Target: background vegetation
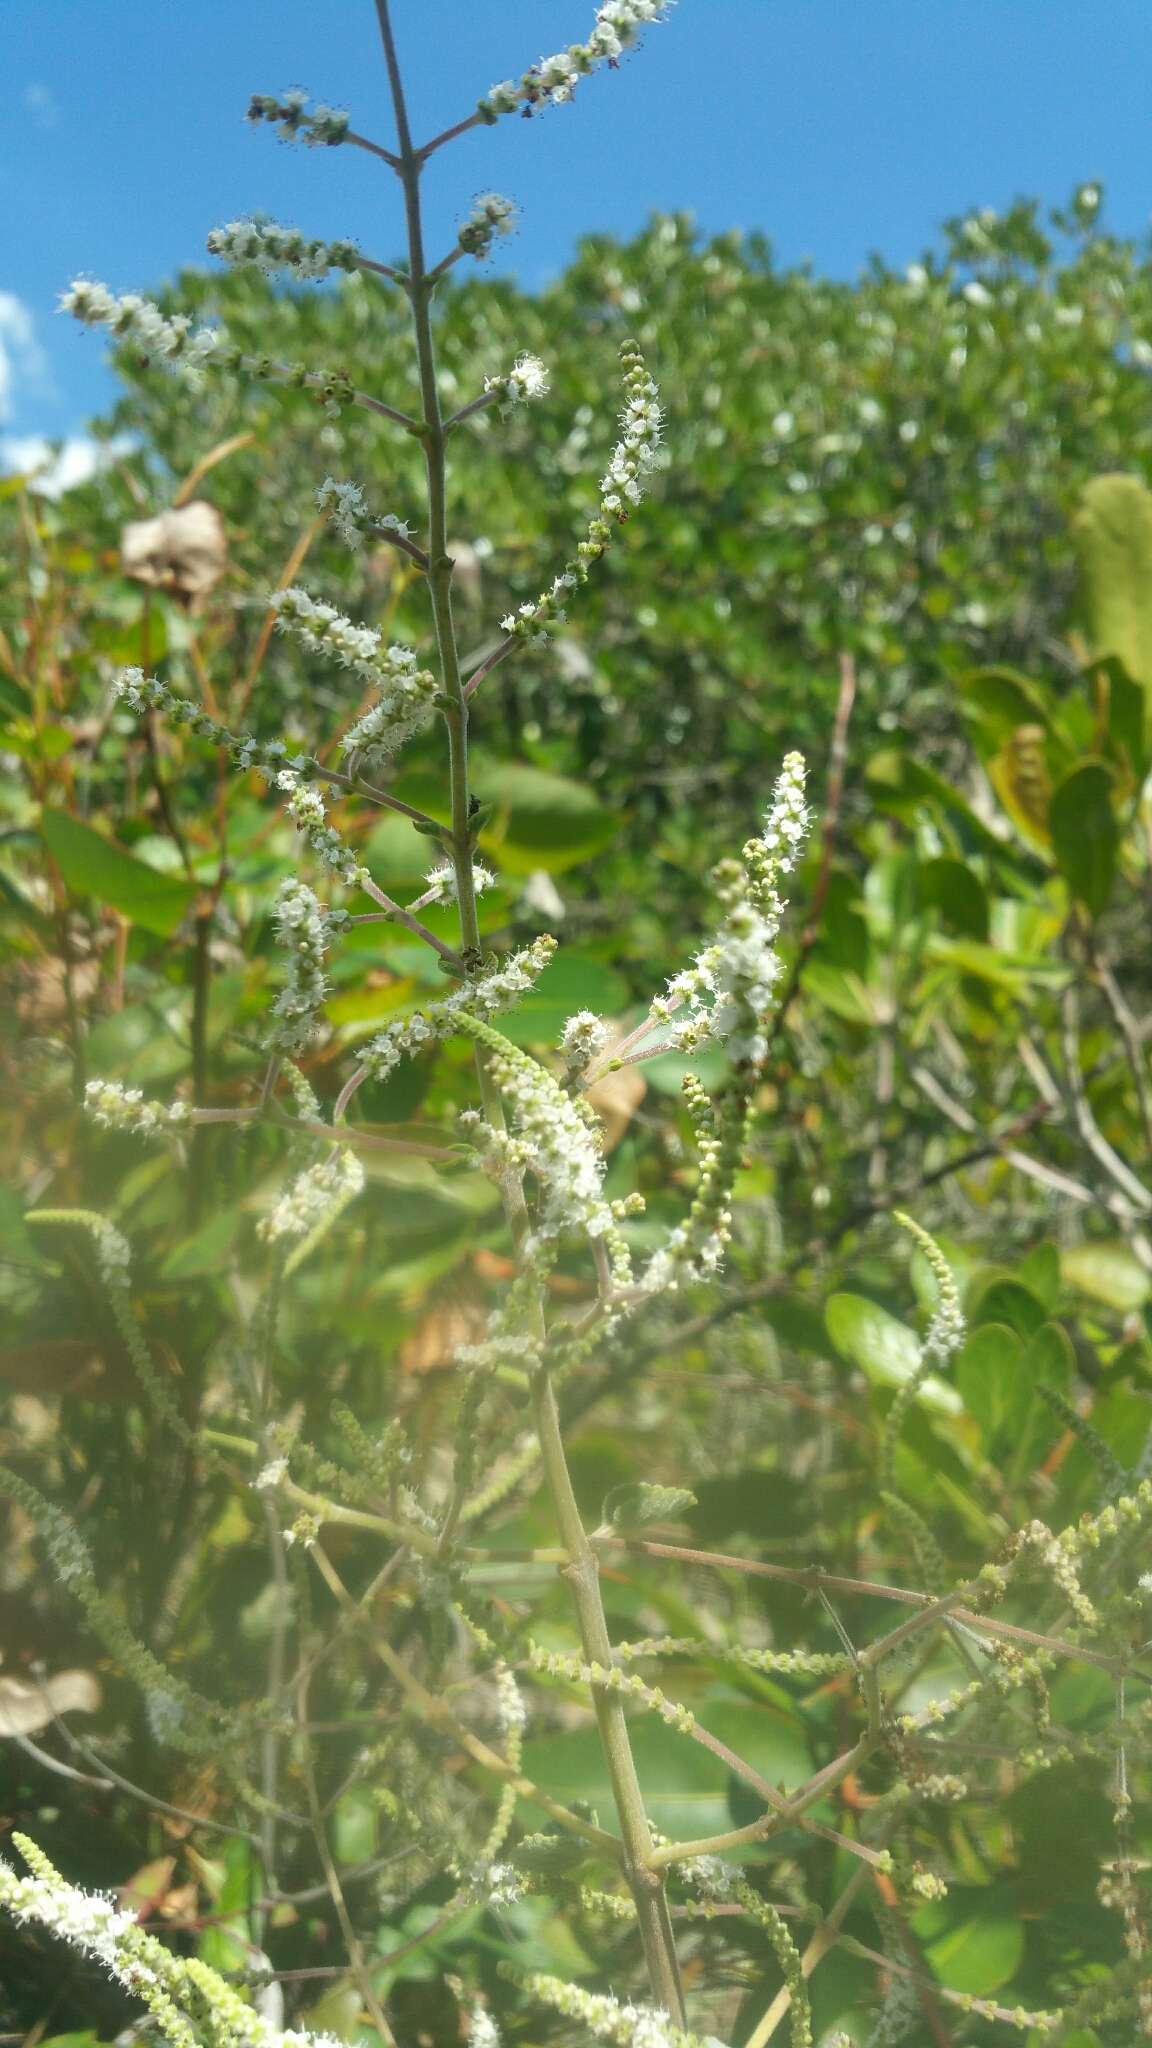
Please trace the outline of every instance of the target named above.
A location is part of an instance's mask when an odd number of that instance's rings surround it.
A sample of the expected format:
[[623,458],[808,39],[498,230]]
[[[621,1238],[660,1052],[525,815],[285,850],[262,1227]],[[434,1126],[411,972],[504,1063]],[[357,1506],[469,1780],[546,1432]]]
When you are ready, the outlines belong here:
[[[964,1578],[1035,1517],[1060,1530],[1152,1471],[1152,1113],[1147,692],[1152,691],[1152,263],[1100,229],[1100,193],[1087,187],[1047,222],[1030,206],[950,224],[924,265],[843,285],[776,268],[760,239],[699,242],[685,219],[658,219],[629,246],[593,238],[540,297],[488,279],[446,288],[439,323],[446,386],[464,398],[523,347],[552,367],[553,397],[524,424],[482,418],[454,444],[455,546],[465,637],[481,654],[503,612],[545,586],[581,528],[605,461],[617,344],[634,331],[660,381],[670,420],[666,473],[552,647],[521,650],[485,686],[477,783],[493,807],[480,844],[500,883],[481,903],[491,944],[557,931],[562,950],[508,1031],[542,1050],[575,1008],[633,1016],[707,926],[707,870],[752,829],[785,749],[805,751],[822,828],[794,891],[790,970],[720,1290],[664,1308],[568,1381],[572,1455],[584,1509],[638,1478],[691,1487],[680,1546],[934,1590]],[[85,1239],[23,1220],[29,1207],[111,1213],[133,1243],[140,1328],[190,1424],[230,1412],[261,1192],[283,1162],[275,1130],[198,1130],[187,1166],[82,1122],[77,1103],[90,1073],[226,1106],[251,1094],[276,964],[268,912],[294,847],[256,777],[227,778],[207,748],[115,709],[111,673],[136,662],[256,732],[317,745],[354,711],[354,684],[270,633],[264,596],[291,579],[420,645],[424,596],[396,553],[345,554],[313,514],[314,479],[357,474],[374,504],[417,504],[417,449],[327,416],[309,397],[217,376],[192,396],[123,354],[106,470],[56,503],[15,477],[0,496],[0,926],[7,955],[0,1451],[83,1526],[101,1583],[137,1633],[194,1683],[238,1702],[262,1689],[268,1644],[267,1554],[258,1500],[224,1453],[204,1470],[150,1420]],[[1001,2019],[956,2004],[972,1993],[1002,2014],[1085,2001],[1075,2048],[1133,2039],[1101,2006],[1113,1973],[1139,1974],[1151,1839],[1140,1779],[1148,1684],[1045,1659],[972,1747],[967,1794],[910,1822],[900,1855],[948,1883],[938,1898],[876,1879],[812,1980],[816,2038],[981,2043],[1004,2037]],[[211,1820],[232,1813],[226,1763],[181,1758],[39,1559],[33,1524],[12,1508],[0,1590],[1,1687],[43,1665],[98,1675],[95,1717],[12,1735],[0,1745],[0,1808],[84,1884],[126,1888],[146,1919],[222,1968],[244,1970],[264,1921],[253,1843],[152,1810],[116,1787],[120,1776]],[[631,1933],[595,1911],[559,1916],[546,1893],[442,1921],[451,1887],[411,1840],[413,1805],[433,1833],[459,1827],[461,1757],[433,1768],[350,1637],[316,1677],[310,1711],[331,1733],[324,1790],[340,1865],[374,1893],[374,1980],[404,2044],[459,2038],[444,1973],[478,1977],[513,2041],[540,2042],[563,2023],[519,2013],[500,1959],[611,1988],[628,1976]],[[478,1334],[508,1262],[494,1190],[418,1161],[370,1162],[370,1188],[289,1294],[281,1330],[282,1401],[311,1441],[335,1455],[334,1401],[402,1431],[432,1485],[455,1404],[453,1350]],[[613,1631],[710,1644],[660,1681],[774,1784],[797,1784],[845,1738],[852,1682],[744,1668],[723,1654],[734,1643],[836,1652],[877,1627],[866,1597],[635,1553],[605,1577]],[[308,295],[190,271],[163,303],[214,314],[253,352],[332,365],[404,405],[411,365],[396,296],[369,278]],[[112,2040],[131,2012],[106,1981],[0,1925],[0,2016],[11,2038]],[[618,1185],[647,1187],[654,1229],[694,1180],[675,1060],[620,1075],[602,1102]],[[265,1940],[300,2023],[357,2032],[329,1904],[288,1848]],[[336,1057],[439,982],[405,934],[368,927],[345,946],[310,1082],[328,1102]],[[933,1303],[928,1270],[890,1223],[897,1206],[935,1233],[960,1279],[971,1335],[953,1370],[912,1406],[893,1472],[881,1472],[882,1425]],[[645,1719],[635,1745],[655,1824],[694,1837],[740,1824],[759,1806],[723,1763]],[[203,592],[141,583],[121,562],[122,527],[191,500],[219,509],[228,556]],[[721,2036],[744,2039],[780,1974],[763,1931],[722,1915],[685,1934]],[[561,1683],[537,1700],[525,1765],[556,1797],[607,1812],[603,1766],[585,1715]],[[360,1096],[372,1123],[443,1138],[469,1049],[449,1045]],[[796,1831],[760,1853],[773,1897],[828,1904],[843,1889],[842,1851]],[[512,1618],[530,1592],[539,1640],[570,1646],[567,1595],[543,1567],[492,1564],[488,1587]],[[382,885],[407,892],[427,867],[428,843],[391,816],[364,842]],[[935,1644],[901,1674],[900,1711],[921,1714],[966,1677],[959,1650]],[[496,1517],[503,1547],[555,1540],[532,1481]],[[1041,1571],[1016,1618],[1067,1634],[1067,1592]],[[865,1776],[842,1785],[828,1815],[847,1832],[889,1788]],[[440,784],[416,743],[396,791],[436,812]],[[1135,1553],[1124,1559],[1133,1646],[1144,1636]],[[331,1533],[350,1581],[366,1569],[355,1531]]]

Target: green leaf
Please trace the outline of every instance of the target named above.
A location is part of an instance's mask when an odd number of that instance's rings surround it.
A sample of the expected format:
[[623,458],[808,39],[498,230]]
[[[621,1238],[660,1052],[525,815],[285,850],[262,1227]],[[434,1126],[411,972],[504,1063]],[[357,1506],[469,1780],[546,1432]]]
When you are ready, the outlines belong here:
[[975,670],[960,679],[961,705],[966,715],[976,727],[984,755],[999,751],[1018,728],[1031,726],[1048,727],[1049,705],[1034,679],[1012,669],[998,667]]
[[1100,915],[1109,904],[1115,879],[1120,840],[1119,824],[1113,807],[1113,775],[1102,761],[1088,761],[1068,774],[1052,792],[1047,820],[1057,863],[1072,892],[1094,917]]
[[994,1268],[983,1285],[979,1276],[973,1286],[973,1296],[969,1305],[970,1320],[975,1325],[987,1323],[1006,1324],[1026,1341],[1038,1330],[1045,1319],[1044,1307],[1028,1288],[1016,1280],[998,1273]]
[[41,834],[66,883],[75,893],[112,906],[146,930],[161,936],[169,936],[176,930],[198,896],[196,885],[173,876],[161,874],[71,815],[45,807],[41,819]]
[[943,1984],[954,1991],[987,1998],[1012,1979],[1024,1956],[1024,1929],[1019,1915],[1007,1901],[1001,1903],[983,1896],[973,1911],[973,1893],[954,1893],[947,1901],[927,1907],[913,1917],[911,1926],[925,1946],[927,1959]]
[[805,992],[819,1004],[844,1021],[872,1027],[876,1021],[875,1009],[868,989],[855,974],[844,973],[825,960],[813,956],[804,969],[803,986]]
[[[836,1349],[846,1361],[859,1367],[875,1383],[898,1386],[911,1378],[919,1366],[921,1346],[915,1332],[874,1301],[848,1292],[831,1295],[825,1310],[826,1327]],[[954,1388],[931,1375],[921,1384],[920,1399],[940,1412],[952,1415],[961,1412],[962,1402]]]
[[1023,1371],[1024,1346],[1017,1332],[1003,1325],[989,1321],[969,1335],[956,1361],[956,1377],[965,1408],[979,1427],[987,1445],[1006,1432],[1020,1429],[1031,1399]]
[[925,863],[920,871],[920,890],[922,902],[936,907],[949,925],[964,937],[985,943],[989,936],[989,905],[985,889],[969,865],[955,859],[940,857]]
[[1061,1253],[1061,1272],[1065,1281],[1093,1299],[1121,1312],[1127,1312],[1141,1308],[1152,1294],[1152,1278],[1127,1244],[1120,1240],[1096,1240],[1068,1248]]
[[1084,487],[1079,509],[1072,521],[1072,534],[1079,561],[1082,609],[1093,656],[1116,656],[1135,680],[1152,692],[1152,493],[1135,476],[1111,474],[1095,478]]
[[614,839],[621,823],[583,784],[524,764],[486,762],[476,764],[474,779],[477,793],[495,806],[492,822],[480,837],[480,844],[506,871],[526,875],[539,868],[557,874],[601,851]]

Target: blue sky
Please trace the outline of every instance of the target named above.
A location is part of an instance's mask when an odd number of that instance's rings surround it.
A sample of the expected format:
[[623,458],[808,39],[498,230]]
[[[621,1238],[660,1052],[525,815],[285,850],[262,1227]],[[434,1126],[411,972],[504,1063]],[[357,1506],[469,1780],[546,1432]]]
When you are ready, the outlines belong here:
[[[472,133],[437,158],[428,186],[433,245],[447,248],[474,192],[494,186],[522,203],[522,225],[500,260],[531,288],[563,266],[579,234],[595,229],[631,234],[652,209],[692,211],[704,229],[762,228],[783,260],[851,276],[874,250],[901,265],[920,255],[944,216],[1029,193],[1057,202],[1088,177],[1106,184],[1110,225],[1142,234],[1152,209],[1152,8],[1143,0],[929,0],[682,0],[619,70],[585,82],[575,105]],[[120,290],[145,287],[200,256],[208,227],[255,210],[318,234],[349,234],[384,258],[399,250],[397,196],[390,173],[358,151],[283,146],[242,120],[249,92],[296,85],[349,110],[361,131],[391,141],[372,0],[0,0],[0,38],[8,87],[0,148],[0,429],[10,455],[37,434],[75,436],[111,393],[100,338],[53,314],[57,291],[80,270]],[[469,111],[481,90],[588,30],[595,0],[393,0],[418,133],[430,134]]]

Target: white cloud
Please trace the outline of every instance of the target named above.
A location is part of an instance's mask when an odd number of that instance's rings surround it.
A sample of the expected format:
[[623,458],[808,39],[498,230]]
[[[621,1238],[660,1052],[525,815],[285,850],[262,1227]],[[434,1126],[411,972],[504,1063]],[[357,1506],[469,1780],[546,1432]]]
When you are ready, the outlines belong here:
[[0,423],[11,417],[17,385],[27,383],[42,388],[47,380],[46,360],[37,340],[32,312],[16,294],[0,289]]
[[32,82],[25,87],[22,95],[23,105],[32,118],[36,126],[44,130],[55,129],[58,119],[58,108],[53,95],[48,87],[38,82]]
[[43,495],[53,498],[88,480],[123,448],[123,442],[103,443],[81,433],[53,443],[40,434],[0,438],[0,472],[27,476],[33,489]]

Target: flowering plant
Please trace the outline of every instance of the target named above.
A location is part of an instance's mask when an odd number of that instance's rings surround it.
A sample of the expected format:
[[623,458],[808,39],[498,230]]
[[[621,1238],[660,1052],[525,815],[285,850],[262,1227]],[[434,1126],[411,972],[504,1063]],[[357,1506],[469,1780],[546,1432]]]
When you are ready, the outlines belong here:
[[[649,1484],[614,1489],[591,1527],[574,1479],[565,1408],[589,1361],[633,1347],[642,1364],[645,1320],[723,1267],[753,1112],[765,1103],[767,1059],[790,989],[779,951],[792,878],[811,827],[803,759],[786,754],[755,834],[713,873],[717,928],[628,1030],[582,1006],[568,1017],[555,1053],[540,1059],[513,1035],[516,1009],[550,971],[556,942],[545,934],[498,952],[482,922],[484,813],[473,788],[469,740],[506,663],[547,642],[633,514],[663,459],[664,416],[654,375],[635,342],[623,344],[621,422],[585,532],[545,590],[505,615],[485,651],[466,661],[454,623],[449,451],[471,421],[548,399],[548,367],[523,351],[448,414],[437,375],[433,305],[439,280],[509,228],[511,202],[484,193],[440,262],[426,257],[420,179],[429,159],[464,130],[565,100],[667,13],[667,0],[604,0],[589,37],[490,89],[470,117],[420,147],[413,143],[388,0],[377,1],[396,126],[394,149],[361,137],[345,114],[295,93],[254,98],[250,118],[313,146],[365,148],[398,177],[409,234],[403,269],[264,221],[231,222],[208,239],[213,256],[310,279],[364,272],[408,303],[421,395],[416,417],[333,371],[253,356],[218,330],[81,281],[64,298],[70,311],[193,382],[221,369],[315,393],[327,414],[369,411],[422,449],[426,505],[378,514],[357,481],[325,477],[315,507],[346,547],[391,549],[428,593],[428,654],[351,619],[292,580],[268,594],[268,626],[355,678],[369,696],[337,748],[235,730],[164,677],[125,667],[115,686],[122,716],[170,721],[259,777],[299,834],[302,872],[283,881],[271,911],[283,976],[266,1025],[261,1079],[244,1105],[158,1100],[114,1080],[90,1079],[85,1104],[98,1127],[184,1147],[211,1127],[268,1128],[287,1147],[286,1175],[256,1227],[264,1277],[245,1305],[245,1386],[192,1424],[135,1317],[130,1245],[115,1225],[89,1210],[33,1209],[34,1228],[85,1232],[138,1387],[161,1428],[204,1473],[242,1474],[265,1528],[268,1580],[266,1688],[258,1699],[231,1702],[204,1695],[129,1627],[105,1592],[80,1531],[21,1476],[0,1470],[0,1489],[40,1530],[58,1577],[143,1697],[156,1739],[198,1761],[219,1758],[259,1860],[260,1896],[247,1915],[244,1958],[220,1967],[173,1952],[116,1902],[76,1890],[26,1837],[17,1841],[30,1875],[0,1864],[0,1901],[19,1922],[63,1936],[139,2000],[173,2047],[327,2043],[327,2029],[285,2027],[284,1994],[295,1973],[275,1966],[287,1837],[301,1828],[313,1847],[356,2004],[352,2024],[389,2043],[403,2031],[390,1997],[400,1947],[380,1953],[336,1852],[310,1688],[354,1641],[383,1669],[380,1732],[351,1765],[388,1821],[403,1880],[443,1882],[437,1925],[490,1912],[526,1936],[504,1961],[512,2027],[550,2011],[580,2037],[644,2048],[702,2048],[735,2019],[722,1985],[685,1992],[683,1950],[700,1959],[712,1922],[736,1918],[773,1961],[746,2043],[761,2048],[787,2023],[795,2048],[815,2038],[808,1978],[838,1942],[875,1955],[845,1925],[865,1882],[875,1887],[889,1947],[880,2023],[894,2039],[910,1995],[936,2024],[942,2000],[972,2022],[1066,2039],[1082,2022],[1148,2016],[1143,1927],[1127,1830],[1127,1682],[1147,1682],[1131,1638],[1143,1591],[1120,1572],[1152,1517],[1149,1477],[1120,1469],[1098,1511],[1058,1535],[1033,1516],[974,1573],[948,1584],[931,1527],[906,1491],[905,1434],[933,1401],[955,1414],[951,1371],[968,1335],[955,1274],[936,1242],[902,1214],[933,1306],[879,1430],[877,1509],[899,1528],[922,1584],[910,1589],[662,1542],[647,1533],[697,1505],[686,1488]],[[1049,1673],[1077,1658],[1120,1689],[1119,1733],[1095,1747],[1118,1760],[1118,1852],[1109,1878],[1127,1949],[1114,1983],[1073,1993],[1059,2012],[933,1986],[918,1960],[900,1961],[907,1918],[948,1893],[914,1834],[925,1808],[960,1805],[973,1788],[942,1761],[1050,1767],[1069,1747],[1052,1724]],[[420,1459],[397,1418],[331,1409],[339,1456],[306,1439],[280,1393],[285,1294],[368,1188],[367,1163],[404,1157],[490,1188],[503,1216],[502,1289],[484,1327],[454,1344],[456,1402],[439,1460]],[[911,1611],[862,1649],[834,1615],[835,1649],[664,1635],[614,1640],[603,1575],[632,1556],[759,1574],[812,1595],[890,1597]],[[792,1678],[833,1690],[849,1731],[784,1787],[650,1676],[660,1662],[720,1664],[771,1689]],[[693,1184],[673,1222],[645,1218],[643,1196],[611,1178],[595,1091],[609,1076],[679,1057]],[[315,1087],[335,957],[369,926],[395,927],[432,956],[438,991],[373,1032],[325,1097]],[[752,1816],[700,1833],[657,1825],[641,1761],[648,1727],[721,1763],[752,1802]],[[357,1120],[364,1092],[431,1048],[469,1052],[469,1103],[432,1144]],[[602,1808],[553,1788],[525,1752],[534,1702],[552,1697],[592,1715],[608,1798]],[[528,1908],[561,1899],[613,1956],[605,1990],[534,1967]],[[425,886],[405,902],[379,885],[360,829],[363,811],[386,813],[430,843]],[[392,767],[405,744],[439,722],[446,757],[443,802],[425,810],[396,793]],[[506,1568],[558,1574],[571,1598],[570,1635],[538,1640],[530,1600],[501,1593]],[[481,2048],[502,2038],[477,1956],[465,1951],[447,1986]],[[487,1539],[543,1474],[552,1540],[501,1547]],[[831,1899],[764,1863],[781,1838],[833,1854]],[[1057,1611],[1043,1630],[997,1611],[1038,1576]],[[932,1643],[950,1654],[945,1680],[916,1700],[907,1664]],[[371,1571],[339,1548],[348,1533],[374,1550]],[[952,1753],[938,1748],[939,1725],[961,1727]]]

